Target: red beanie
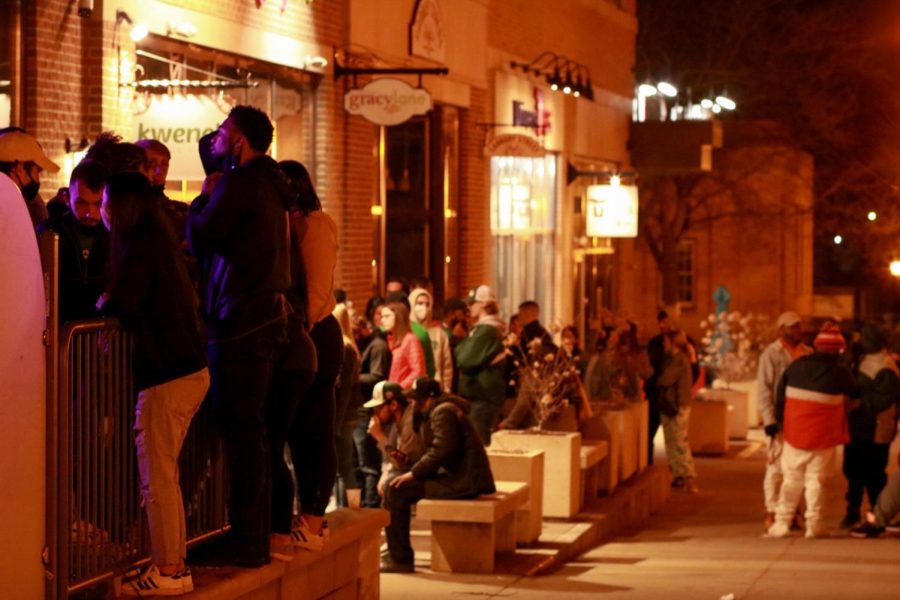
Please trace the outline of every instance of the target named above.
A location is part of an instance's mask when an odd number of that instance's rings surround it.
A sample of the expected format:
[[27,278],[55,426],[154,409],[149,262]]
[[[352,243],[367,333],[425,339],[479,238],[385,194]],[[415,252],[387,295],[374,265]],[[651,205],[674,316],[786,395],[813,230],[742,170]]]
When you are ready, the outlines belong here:
[[836,353],[842,352],[846,347],[846,342],[839,328],[833,324],[826,324],[817,335],[813,343],[814,347],[821,352]]

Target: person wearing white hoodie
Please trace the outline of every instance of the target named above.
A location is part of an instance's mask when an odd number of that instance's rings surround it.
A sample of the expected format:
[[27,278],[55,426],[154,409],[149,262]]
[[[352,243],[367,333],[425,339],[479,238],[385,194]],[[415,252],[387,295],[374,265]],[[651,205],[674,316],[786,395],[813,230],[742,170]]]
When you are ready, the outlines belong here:
[[443,391],[449,393],[452,384],[454,367],[452,350],[449,339],[440,322],[433,318],[433,299],[431,293],[423,288],[416,288],[410,293],[409,300],[411,307],[411,319],[426,328],[431,344],[435,366],[435,374],[434,378],[440,385]]

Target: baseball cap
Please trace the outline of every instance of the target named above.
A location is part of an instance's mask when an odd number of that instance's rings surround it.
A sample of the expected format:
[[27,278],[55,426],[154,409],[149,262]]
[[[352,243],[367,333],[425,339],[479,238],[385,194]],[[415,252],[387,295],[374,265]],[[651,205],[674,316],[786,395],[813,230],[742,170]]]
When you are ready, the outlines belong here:
[[487,285],[482,284],[476,287],[471,290],[469,296],[470,302],[497,302],[497,297],[493,290]]
[[420,377],[413,381],[412,387],[405,392],[406,396],[415,400],[423,400],[427,398],[434,398],[441,395],[442,391],[437,381],[429,377]]
[[41,146],[33,136],[20,131],[8,131],[0,135],[0,162],[33,162],[50,173],[57,173],[61,168],[51,161],[44,152]]
[[780,328],[784,327],[785,328],[793,326],[793,325],[801,322],[801,318],[796,312],[788,311],[783,313],[778,317],[777,322],[777,326]]
[[823,327],[814,340],[813,344],[816,350],[823,352],[835,353],[839,353],[846,348],[846,342],[838,326],[833,324],[828,324]]
[[392,400],[397,399],[404,405],[407,403],[401,386],[396,383],[383,381],[376,384],[373,390],[373,394],[372,399],[363,404],[363,408],[376,408]]

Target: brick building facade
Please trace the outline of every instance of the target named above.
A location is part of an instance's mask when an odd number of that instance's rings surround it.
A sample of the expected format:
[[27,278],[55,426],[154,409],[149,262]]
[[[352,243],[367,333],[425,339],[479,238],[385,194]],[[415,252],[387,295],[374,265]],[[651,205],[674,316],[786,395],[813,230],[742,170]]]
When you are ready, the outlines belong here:
[[[5,14],[17,15],[21,24],[4,30],[22,37],[5,39],[12,74],[10,121],[36,135],[52,158],[66,167],[58,176],[44,177],[44,197],[63,184],[79,155],[74,152],[102,131],[111,130],[129,140],[146,131],[138,121],[147,104],[187,94],[215,94],[177,86],[136,88],[134,83],[167,73],[171,78],[197,81],[251,78],[262,87],[225,89],[232,102],[254,101],[276,113],[276,159],[295,158],[309,165],[325,208],[339,224],[341,252],[336,280],[358,307],[383,284],[391,269],[416,267],[435,281],[439,297],[461,296],[478,283],[500,283],[503,270],[520,265],[497,262],[497,227],[492,228],[492,197],[499,185],[492,175],[491,141],[504,134],[530,139],[553,167],[551,221],[544,230],[547,254],[556,264],[551,277],[529,272],[530,288],[515,281],[503,284],[508,309],[537,290],[551,307],[545,321],[570,322],[576,318],[578,249],[588,244],[579,225],[583,185],[566,183],[566,164],[607,169],[628,169],[627,132],[632,88],[636,24],[634,0],[562,0],[551,5],[520,0],[262,0],[94,0],[91,16],[78,17],[79,3],[65,0],[4,1]],[[448,67],[448,76],[424,76],[420,84],[431,93],[436,110],[419,119],[427,148],[423,164],[426,186],[423,207],[393,211],[392,198],[408,183],[391,170],[391,147],[406,148],[414,131],[379,126],[344,111],[344,93],[373,79],[371,75],[334,77],[335,65],[381,67]],[[536,76],[510,66],[512,62],[528,64],[546,50],[584,67],[592,80],[593,101],[550,90],[546,73]],[[535,94],[541,94],[552,112],[552,129],[540,136],[534,128],[496,126],[512,124],[512,99],[534,104]],[[429,34],[440,36],[441,56],[412,55],[411,26],[417,13],[427,13]],[[171,196],[187,200],[200,188],[201,173],[172,179],[167,187]],[[406,213],[420,220],[427,232],[421,241],[401,234]],[[149,36],[134,43],[129,35],[139,23],[148,26]],[[517,231],[515,244],[527,249],[535,232]],[[402,262],[418,247],[424,248],[422,260]],[[419,77],[397,76],[417,87]],[[282,94],[295,108],[285,109]]]

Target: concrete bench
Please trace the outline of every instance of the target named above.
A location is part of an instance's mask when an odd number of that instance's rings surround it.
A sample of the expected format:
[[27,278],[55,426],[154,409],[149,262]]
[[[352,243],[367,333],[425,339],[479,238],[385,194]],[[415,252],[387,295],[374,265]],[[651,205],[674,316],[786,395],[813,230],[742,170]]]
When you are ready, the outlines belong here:
[[583,495],[583,506],[587,505],[598,497],[600,485],[600,468],[601,462],[608,457],[608,443],[604,441],[599,441],[593,444],[582,444],[580,451],[581,486]]
[[523,482],[529,485],[529,500],[516,511],[516,542],[520,545],[529,545],[535,543],[541,535],[543,520],[543,498],[544,452],[540,450],[504,450],[489,448],[487,452],[494,478],[499,480]]
[[596,443],[604,440],[608,445],[608,459],[600,464],[599,487],[600,491],[610,495],[614,492],[619,482],[619,472],[620,456],[622,452],[622,435],[619,428],[617,416],[613,406],[603,403],[592,403],[593,415],[582,423],[581,429],[585,443]]
[[514,552],[516,542],[516,510],[528,500],[528,485],[523,482],[495,482],[497,492],[471,499],[422,499],[417,504],[416,513],[418,518],[431,521],[431,542],[432,570],[439,572],[490,573],[494,572],[495,552]]

